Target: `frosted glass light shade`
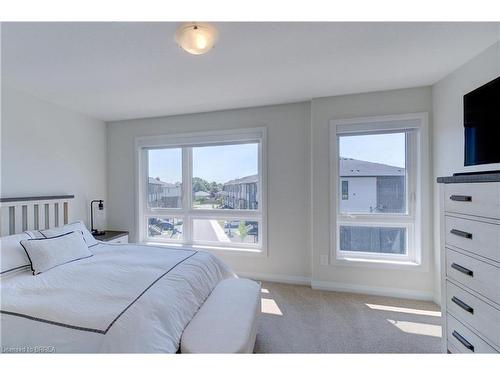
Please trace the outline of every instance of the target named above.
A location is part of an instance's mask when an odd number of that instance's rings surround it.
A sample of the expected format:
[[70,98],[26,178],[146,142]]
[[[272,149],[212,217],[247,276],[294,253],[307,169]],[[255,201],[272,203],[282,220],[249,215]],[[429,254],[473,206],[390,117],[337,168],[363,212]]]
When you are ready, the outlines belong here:
[[218,38],[218,32],[215,27],[209,24],[201,23],[190,23],[188,24],[184,24],[179,27],[176,32],[175,39],[178,45],[183,49],[189,53],[197,55],[203,54],[209,51],[215,44]]

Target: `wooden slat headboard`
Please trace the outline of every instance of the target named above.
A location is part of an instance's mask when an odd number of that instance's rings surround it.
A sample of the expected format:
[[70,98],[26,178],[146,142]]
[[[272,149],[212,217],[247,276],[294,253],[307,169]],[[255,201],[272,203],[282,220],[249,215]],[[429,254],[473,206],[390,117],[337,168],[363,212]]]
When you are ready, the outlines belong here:
[[0,198],[0,236],[4,236],[14,234],[21,233],[26,230],[41,230],[61,226],[68,223],[71,217],[70,204],[75,195],[58,195],[56,196],[40,196],[7,198]]

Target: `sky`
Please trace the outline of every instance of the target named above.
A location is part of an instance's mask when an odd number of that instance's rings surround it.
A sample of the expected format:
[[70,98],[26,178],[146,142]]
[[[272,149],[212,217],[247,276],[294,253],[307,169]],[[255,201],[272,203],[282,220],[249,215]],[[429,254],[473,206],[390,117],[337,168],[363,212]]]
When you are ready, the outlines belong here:
[[162,181],[171,183],[182,182],[182,152],[181,148],[167,148],[165,149],[161,149],[149,150],[149,176],[154,178],[159,177]]
[[[202,178],[210,182],[215,181],[219,183],[223,183],[233,179],[253,175],[258,173],[258,143],[245,144],[218,146],[193,147],[193,176]],[[182,168],[181,166],[182,154],[181,148],[171,149],[149,150],[149,177],[160,177],[161,180],[167,182],[180,182],[182,179]]]
[[405,133],[393,133],[391,134],[378,134],[351,136],[341,136],[339,140],[339,153],[341,157],[350,158],[400,167],[405,168]]
[[[258,143],[232,145],[197,147],[193,147],[193,176],[202,178],[210,182],[215,181],[219,183],[223,183],[233,179],[244,177],[258,173]],[[352,136],[341,136],[339,141],[340,155],[343,157],[379,163],[405,168],[405,133],[394,133],[392,134],[380,134]],[[182,181],[182,152],[180,148],[149,150],[149,177],[159,177],[163,181],[173,183]]]

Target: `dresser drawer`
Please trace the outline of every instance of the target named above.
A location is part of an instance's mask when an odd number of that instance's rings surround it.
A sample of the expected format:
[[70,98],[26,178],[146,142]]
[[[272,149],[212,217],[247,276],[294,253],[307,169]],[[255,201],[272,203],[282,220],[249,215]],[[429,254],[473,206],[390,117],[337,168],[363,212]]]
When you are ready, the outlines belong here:
[[448,353],[453,354],[461,353],[455,346],[451,341],[447,340],[447,349]]
[[447,314],[447,340],[459,351],[463,353],[497,353],[497,351],[469,329],[449,314]]
[[500,182],[492,183],[479,183],[445,184],[445,211],[485,217],[491,218],[500,219]]
[[482,295],[497,303],[500,301],[500,268],[494,266],[490,264],[462,254],[446,247],[446,275],[451,279],[459,282]]
[[494,344],[500,347],[500,311],[450,282],[447,280],[447,302],[446,300],[447,311],[460,321],[469,325]]
[[500,262],[500,225],[492,224],[478,221],[446,216],[445,221],[446,232],[445,237],[446,244],[452,245],[490,259]]

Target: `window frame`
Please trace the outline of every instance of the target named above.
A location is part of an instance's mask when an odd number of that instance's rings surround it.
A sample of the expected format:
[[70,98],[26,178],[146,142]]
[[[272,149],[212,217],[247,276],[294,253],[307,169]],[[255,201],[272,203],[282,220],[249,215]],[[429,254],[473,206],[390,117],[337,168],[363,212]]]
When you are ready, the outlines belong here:
[[[430,199],[428,167],[428,137],[427,112],[410,114],[344,119],[330,121],[330,249],[329,264],[337,265],[362,266],[392,268],[403,268],[407,267],[424,269],[428,268],[427,253],[430,243],[422,238],[423,228],[430,231],[430,215],[427,207],[422,206],[423,197]],[[406,138],[406,213],[348,213],[344,214],[340,212],[340,201],[341,197],[339,169],[339,137],[343,135],[360,135],[393,133],[397,132],[409,132]],[[362,226],[391,227],[406,228],[406,238],[407,254],[387,254],[340,250],[340,229],[341,225]]]
[[[264,126],[256,128],[166,135],[138,137],[135,142],[137,155],[136,180],[136,228],[139,242],[198,248],[219,252],[242,253],[267,256],[267,144],[267,130]],[[202,209],[193,207],[192,182],[193,156],[192,152],[193,148],[203,146],[219,146],[246,143],[258,143],[258,166],[259,182],[257,194],[259,203],[257,209],[253,210],[245,209]],[[164,148],[182,148],[182,208],[149,208],[148,203],[148,197],[147,192],[149,168],[148,153],[149,149],[160,149]],[[259,226],[258,244],[232,243],[226,245],[216,242],[194,240],[193,223],[195,219],[238,220],[257,221]],[[183,240],[159,239],[148,235],[147,225],[149,217],[168,218],[183,218]]]

